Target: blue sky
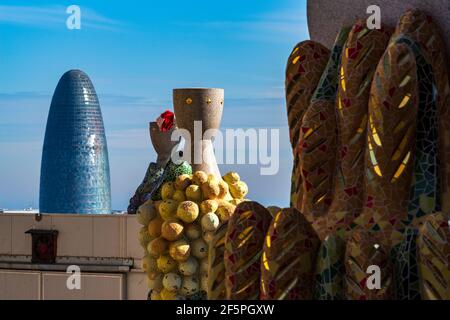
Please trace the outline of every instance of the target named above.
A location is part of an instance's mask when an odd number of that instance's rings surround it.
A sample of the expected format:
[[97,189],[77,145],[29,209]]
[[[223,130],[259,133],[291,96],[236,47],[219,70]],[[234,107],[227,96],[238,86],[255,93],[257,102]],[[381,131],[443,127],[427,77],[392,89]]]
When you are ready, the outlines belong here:
[[[205,0],[187,1],[175,0],[170,2],[152,1],[15,1],[2,0],[0,10],[0,207],[20,209],[27,206],[38,207],[40,160],[47,116],[52,94],[61,75],[69,69],[80,68],[89,75],[98,93],[103,114],[109,149],[113,209],[125,209],[133,192],[142,179],[149,162],[155,158],[149,139],[147,127],[163,110],[172,109],[171,96],[173,87],[221,87],[225,89],[225,105],[222,128],[280,128],[280,172],[274,176],[260,176],[258,165],[237,165],[220,167],[223,173],[231,169],[238,171],[250,187],[249,197],[264,204],[288,205],[291,163],[292,159],[288,138],[284,96],[284,72],[286,60],[293,46],[298,42],[309,38],[306,20],[306,0],[229,0],[215,1]],[[65,23],[68,16],[65,9],[73,3],[81,7],[81,30],[68,30]]]

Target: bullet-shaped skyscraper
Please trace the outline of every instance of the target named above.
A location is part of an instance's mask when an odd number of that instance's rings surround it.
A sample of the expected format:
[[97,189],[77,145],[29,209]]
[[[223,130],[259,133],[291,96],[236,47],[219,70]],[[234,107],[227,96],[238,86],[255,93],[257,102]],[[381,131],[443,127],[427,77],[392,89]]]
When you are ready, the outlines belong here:
[[87,75],[79,70],[70,70],[63,75],[59,81],[54,93],[49,111],[42,154],[40,188],[40,212],[45,213],[111,214],[110,176],[107,144],[102,116],[98,98],[92,83]]

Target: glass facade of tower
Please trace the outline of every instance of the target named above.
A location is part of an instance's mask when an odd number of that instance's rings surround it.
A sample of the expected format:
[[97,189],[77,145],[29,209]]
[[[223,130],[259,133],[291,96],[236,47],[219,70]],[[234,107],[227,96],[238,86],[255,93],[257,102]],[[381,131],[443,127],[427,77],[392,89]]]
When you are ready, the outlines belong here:
[[72,70],[65,73],[60,79],[53,96],[49,112],[42,155],[40,186],[40,212],[46,213],[111,214],[110,175],[107,145],[100,105],[94,88],[88,76],[80,70]]

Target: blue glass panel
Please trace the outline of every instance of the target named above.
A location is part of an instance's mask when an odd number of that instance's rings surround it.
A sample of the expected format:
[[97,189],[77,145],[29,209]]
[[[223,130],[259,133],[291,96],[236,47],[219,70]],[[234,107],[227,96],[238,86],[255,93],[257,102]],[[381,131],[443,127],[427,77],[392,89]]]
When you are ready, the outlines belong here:
[[63,213],[102,214],[111,213],[110,176],[107,145],[100,105],[94,88],[88,76],[80,70],[70,70],[63,75],[58,83],[53,96],[48,117],[42,155],[40,189],[40,212],[47,213]]

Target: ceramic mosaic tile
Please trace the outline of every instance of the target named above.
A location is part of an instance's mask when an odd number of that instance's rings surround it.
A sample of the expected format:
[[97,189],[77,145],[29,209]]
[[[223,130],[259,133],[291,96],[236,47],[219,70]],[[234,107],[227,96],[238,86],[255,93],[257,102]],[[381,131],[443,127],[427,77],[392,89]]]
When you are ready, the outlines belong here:
[[403,240],[391,249],[391,258],[394,268],[395,291],[396,299],[401,300],[421,300],[419,281],[417,258],[417,236],[418,232],[417,229],[407,228],[405,231],[405,235]]
[[449,216],[442,213],[427,215],[425,222],[419,230],[418,243],[417,241],[418,251],[418,259],[420,280],[422,299],[431,300],[441,299],[450,300],[450,239]]
[[438,113],[439,143],[439,157],[441,168],[441,191],[442,207],[445,212],[450,211],[450,90],[447,69],[446,51],[439,27],[435,24],[431,16],[419,10],[409,10],[401,17],[397,26],[395,34],[406,34],[419,44],[426,61],[431,64],[434,79],[437,91],[437,97],[436,101]]
[[419,99],[416,60],[414,54],[408,45],[392,43],[386,50],[377,67],[371,87],[369,103],[367,142],[365,165],[366,170],[365,181],[365,201],[361,215],[354,220],[356,224],[374,232],[381,233],[380,240],[387,245],[402,240],[409,200],[414,167],[417,118]]
[[364,20],[360,20],[353,27],[349,35],[343,51],[341,66],[339,72],[337,105],[338,149],[334,193],[334,197],[328,214],[331,231],[338,230],[340,235],[348,228],[352,228],[354,219],[360,214],[364,204],[364,197],[365,151],[367,139],[366,130],[368,119],[368,103],[372,78],[379,60],[385,50],[391,33],[384,26],[380,29],[369,30]]
[[140,205],[144,203],[145,201],[144,197],[154,189],[157,189],[164,172],[164,167],[159,167],[156,163],[152,162],[147,169],[146,174],[143,180],[136,190],[135,193],[131,199],[129,205],[127,209],[128,214],[135,214]]
[[222,225],[217,230],[213,239],[209,244],[208,265],[208,283],[207,294],[208,300],[222,300],[226,299],[225,278],[224,251],[225,253],[225,241],[227,229],[228,224],[226,223]]
[[301,213],[294,208],[288,208],[282,210],[276,215],[271,224],[264,243],[263,254],[261,262],[261,299],[266,300],[309,300],[313,298],[314,286],[314,275],[316,263],[316,259],[320,244],[320,241],[311,225]]
[[405,225],[409,225],[427,214],[441,210],[439,162],[438,153],[438,130],[436,86],[431,65],[426,60],[419,45],[406,35],[401,35],[394,39],[395,43],[409,45],[416,58],[416,63],[418,71],[419,108],[417,118],[416,144],[414,162],[414,175],[413,182],[410,188],[410,198],[408,208],[408,214],[405,220],[403,221]]
[[308,40],[300,43],[295,46],[287,61],[285,86],[286,90],[286,99],[290,139],[294,154],[294,161],[292,177],[291,196],[291,205],[297,205],[301,203],[302,197],[301,193],[302,191],[300,177],[298,170],[299,158],[295,155],[299,136],[299,130],[302,118],[310,102],[310,100],[318,84],[327,63],[330,52],[327,48],[318,43]]
[[350,28],[343,28],[338,35],[328,63],[301,123],[298,147],[298,155],[303,192],[303,199],[296,199],[302,204],[297,206],[312,224],[322,239],[328,234],[327,218],[326,214],[332,200],[333,182],[335,168],[337,135],[335,105],[337,82],[342,50],[348,35]]
[[266,208],[255,202],[247,201],[238,205],[228,223],[228,229],[226,234],[224,258],[225,270],[225,278],[226,296],[228,300],[257,300],[260,294],[260,264],[264,240],[267,231],[272,220],[272,216]]
[[344,289],[343,284],[345,272],[344,264],[345,248],[345,242],[340,238],[334,235],[328,235],[322,242],[317,258],[315,277],[315,288],[314,297],[318,300],[340,300],[344,299]]
[[[354,229],[347,242],[345,256],[345,268],[346,272],[345,281],[345,295],[348,300],[388,300],[394,298],[393,270],[389,256],[388,250],[378,242],[374,234],[370,231],[359,229]],[[373,275],[368,268],[373,265],[378,266],[380,271],[380,288],[378,289],[369,287],[368,283],[369,277]]]

